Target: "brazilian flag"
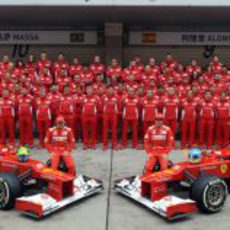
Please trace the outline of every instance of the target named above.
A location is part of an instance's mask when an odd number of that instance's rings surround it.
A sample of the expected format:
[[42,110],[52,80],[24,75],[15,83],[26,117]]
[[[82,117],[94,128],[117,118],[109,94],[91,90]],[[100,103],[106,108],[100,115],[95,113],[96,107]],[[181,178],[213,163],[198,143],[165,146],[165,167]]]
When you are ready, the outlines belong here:
[[84,33],[74,32],[76,33],[70,33],[70,42],[73,43],[83,43],[84,41]]

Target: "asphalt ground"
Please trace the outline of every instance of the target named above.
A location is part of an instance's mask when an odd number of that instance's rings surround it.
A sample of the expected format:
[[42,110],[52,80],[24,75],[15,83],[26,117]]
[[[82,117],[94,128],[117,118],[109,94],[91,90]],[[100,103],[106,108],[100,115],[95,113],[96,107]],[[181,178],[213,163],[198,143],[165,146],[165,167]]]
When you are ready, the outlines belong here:
[[[53,230],[73,230],[77,229],[82,230],[139,230],[143,229],[164,230],[204,230],[208,228],[208,230],[225,230],[230,228],[230,196],[222,212],[214,215],[210,215],[199,213],[194,214],[184,219],[170,222],[160,217],[156,214],[137,204],[117,194],[113,189],[113,184],[115,180],[122,178],[140,174],[142,172],[146,157],[144,150],[136,150],[130,149],[115,151],[109,150],[102,152],[100,144],[97,150],[82,150],[82,146],[78,145],[78,149],[73,152],[79,174],[83,174],[97,178],[103,181],[105,189],[102,193],[78,203],[76,203],[48,217],[41,220],[36,220],[26,217],[16,210],[6,211],[0,211],[0,230],[34,230],[38,229]],[[45,162],[49,156],[45,150],[38,150],[34,149],[31,157],[38,159]],[[178,150],[171,152],[170,157],[174,162],[183,160],[185,156],[181,151]]]

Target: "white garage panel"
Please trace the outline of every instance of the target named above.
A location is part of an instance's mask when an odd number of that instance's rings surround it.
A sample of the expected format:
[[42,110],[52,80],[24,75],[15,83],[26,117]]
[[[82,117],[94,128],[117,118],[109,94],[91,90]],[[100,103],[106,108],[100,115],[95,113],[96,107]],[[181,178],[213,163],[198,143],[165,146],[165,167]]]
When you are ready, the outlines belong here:
[[59,52],[63,52],[66,57],[69,61],[71,61],[73,57],[79,57],[81,63],[86,63],[86,64],[91,60],[94,55],[98,54],[104,58],[104,48],[102,47],[88,46],[84,47],[74,46],[55,46],[33,45],[25,46],[1,45],[0,48],[0,57],[4,54],[8,54],[12,58],[15,60],[19,58],[24,60],[27,59],[28,55],[31,53],[38,55],[43,51],[47,53],[49,58],[54,61],[55,61]]
[[[194,57],[198,60],[200,64],[204,66],[208,64],[210,61],[210,56],[208,59],[209,54],[216,55],[220,56],[222,62],[227,64],[228,66],[230,63],[230,47],[217,47],[215,48],[213,53],[209,52],[211,51],[206,51],[204,47],[184,47],[186,46],[180,47],[182,46],[178,47],[175,46],[171,47],[163,46],[165,47],[159,46],[155,47],[125,47],[124,50],[124,58],[126,65],[130,59],[134,56],[136,55],[140,55],[143,61],[146,62],[150,57],[154,57],[156,58],[158,63],[161,62],[167,53],[171,53],[174,56],[180,61],[184,64],[186,64],[190,63],[192,57]],[[207,55],[206,57],[204,56]]]

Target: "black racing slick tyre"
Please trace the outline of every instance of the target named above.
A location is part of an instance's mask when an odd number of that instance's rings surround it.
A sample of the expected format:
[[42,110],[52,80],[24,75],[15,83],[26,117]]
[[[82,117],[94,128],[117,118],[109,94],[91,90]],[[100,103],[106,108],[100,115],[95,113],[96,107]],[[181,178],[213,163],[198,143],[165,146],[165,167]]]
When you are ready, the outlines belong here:
[[11,209],[14,207],[16,198],[20,196],[21,194],[21,187],[20,183],[18,179],[14,174],[8,173],[0,173],[0,209],[7,210]]
[[228,194],[228,188],[224,180],[214,176],[204,174],[200,176],[192,186],[191,188],[190,195],[192,200],[196,201],[197,205],[202,212],[207,213],[214,213],[218,212],[222,210]]

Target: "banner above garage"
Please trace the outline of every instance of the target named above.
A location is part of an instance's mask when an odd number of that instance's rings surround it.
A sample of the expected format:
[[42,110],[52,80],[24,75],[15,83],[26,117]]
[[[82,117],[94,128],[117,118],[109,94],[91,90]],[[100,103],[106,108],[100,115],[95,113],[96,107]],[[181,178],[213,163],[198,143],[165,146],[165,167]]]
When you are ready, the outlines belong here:
[[57,44],[64,45],[97,45],[97,32],[95,31],[0,31],[0,44],[21,44],[19,45],[26,44],[26,45],[33,44],[48,44],[53,45]]
[[230,45],[230,32],[137,32],[133,31],[129,32],[129,45],[144,45],[148,46],[167,45],[196,46],[212,45],[221,46]]

